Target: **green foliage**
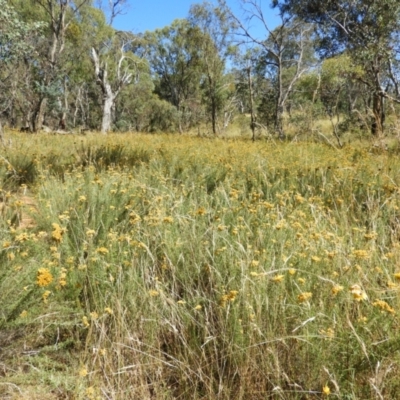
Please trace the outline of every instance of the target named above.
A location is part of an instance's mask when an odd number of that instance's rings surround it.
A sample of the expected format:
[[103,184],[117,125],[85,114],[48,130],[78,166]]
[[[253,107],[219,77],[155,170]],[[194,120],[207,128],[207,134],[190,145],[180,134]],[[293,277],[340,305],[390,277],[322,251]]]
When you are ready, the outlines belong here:
[[197,108],[201,97],[200,83],[204,69],[203,64],[203,57],[200,47],[205,35],[196,27],[191,26],[187,20],[176,20],[171,25],[153,32],[148,32],[145,34],[146,46],[149,50],[148,57],[151,68],[155,75],[155,93],[159,95],[161,99],[168,101],[177,109],[179,119],[178,124],[181,131],[186,130],[198,122],[196,118],[197,114],[196,106]]
[[[397,59],[396,41],[400,31],[400,5],[398,1],[394,0],[379,2],[372,0],[357,2],[342,0],[331,1],[318,4],[311,0],[284,0],[273,2],[274,7],[278,7],[281,11],[301,18],[305,21],[316,23],[319,39],[317,45],[318,50],[323,57],[329,57],[347,52],[348,56],[352,58],[354,65],[359,65],[362,70],[362,78],[358,77],[359,81],[366,85],[368,90],[364,95],[370,94],[372,104],[368,105],[372,115],[370,119],[371,133],[378,136],[382,136],[384,130],[385,114],[384,98],[389,95],[390,84],[384,89],[383,76],[386,72],[392,84],[397,87],[398,83],[391,67],[393,61]],[[398,89],[395,89],[395,97],[399,96]]]
[[193,4],[190,10],[188,20],[191,25],[201,31],[203,36],[198,44],[200,47],[200,55],[202,62],[202,78],[203,100],[212,129],[213,134],[217,134],[217,127],[220,114],[228,97],[227,92],[229,87],[225,83],[225,78],[224,74],[227,60],[231,55],[231,36],[233,26],[227,14],[220,7],[215,7],[210,3],[204,2],[201,4]]
[[21,20],[13,7],[5,0],[0,0],[0,58],[2,63],[8,63],[16,58],[20,58],[34,50],[34,44],[32,40],[34,36],[38,36],[44,25],[43,22],[25,22]]

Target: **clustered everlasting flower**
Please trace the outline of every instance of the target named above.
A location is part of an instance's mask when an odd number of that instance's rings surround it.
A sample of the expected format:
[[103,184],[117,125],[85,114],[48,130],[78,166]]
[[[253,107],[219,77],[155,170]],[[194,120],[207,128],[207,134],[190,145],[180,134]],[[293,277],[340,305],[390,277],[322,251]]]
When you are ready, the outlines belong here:
[[44,268],[39,268],[37,274],[37,278],[36,282],[38,286],[43,287],[50,285],[53,280],[53,276],[49,270],[50,269]]

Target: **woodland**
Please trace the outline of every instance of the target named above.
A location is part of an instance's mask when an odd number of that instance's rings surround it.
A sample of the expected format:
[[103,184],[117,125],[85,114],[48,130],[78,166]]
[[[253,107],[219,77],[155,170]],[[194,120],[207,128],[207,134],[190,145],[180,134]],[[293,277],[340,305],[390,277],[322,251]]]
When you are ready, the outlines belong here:
[[[57,0],[0,0],[0,118],[2,125],[28,132],[38,132],[45,128],[64,132],[93,130],[104,132],[204,132],[217,135],[227,131],[234,121],[254,138],[263,133],[281,138],[312,132],[323,135],[315,121],[324,119],[334,140],[341,147],[344,134],[382,137],[386,133],[397,133],[396,108],[400,101],[399,84],[400,65],[399,60],[400,4],[398,0],[373,1],[354,1],[273,0],[269,6],[258,0],[239,0],[240,13],[233,13],[224,0],[213,3],[192,4],[187,18],[173,21],[169,26],[150,32],[137,33],[115,30],[113,23],[127,6],[127,1]],[[268,12],[279,17],[279,24],[272,28],[268,22]]]

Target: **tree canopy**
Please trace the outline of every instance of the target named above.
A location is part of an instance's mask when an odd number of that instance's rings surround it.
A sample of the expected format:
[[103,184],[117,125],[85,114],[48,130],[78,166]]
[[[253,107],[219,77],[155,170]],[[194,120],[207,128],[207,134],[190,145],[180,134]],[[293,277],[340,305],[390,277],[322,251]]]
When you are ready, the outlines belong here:
[[[219,0],[217,5],[206,2],[193,4],[186,18],[173,21],[170,25],[151,32],[136,33],[119,31],[112,26],[120,14],[125,13],[126,1],[56,0],[0,1],[0,120],[12,127],[38,132],[44,126],[63,131],[86,129],[109,131],[202,131],[217,135],[227,129],[233,121],[239,121],[254,137],[256,130],[283,138],[301,128],[316,132],[312,121],[336,117],[334,135],[368,130],[380,138],[387,132],[387,121],[394,118],[400,99],[399,83],[400,69],[399,47],[400,21],[400,3],[395,0],[374,1],[314,0],[272,0],[269,4],[260,0],[238,0],[242,13],[234,13],[224,0]],[[270,25],[266,17],[271,8],[278,14],[278,23]]]

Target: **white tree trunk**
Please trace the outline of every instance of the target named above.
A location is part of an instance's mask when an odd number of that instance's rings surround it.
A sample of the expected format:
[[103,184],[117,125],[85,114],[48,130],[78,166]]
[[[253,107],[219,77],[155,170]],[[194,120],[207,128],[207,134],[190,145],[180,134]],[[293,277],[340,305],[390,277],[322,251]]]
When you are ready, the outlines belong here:
[[115,98],[112,94],[108,94],[104,99],[103,106],[103,112],[101,129],[101,133],[106,134],[109,130],[110,132],[112,121],[112,110],[114,103]]
[[107,64],[101,64],[99,58],[97,51],[92,47],[92,59],[94,64],[97,84],[100,86],[103,96],[103,112],[101,130],[104,135],[111,129],[112,119],[112,109],[116,99],[121,89],[131,81],[132,74],[127,71],[121,74],[122,62],[126,56],[121,49],[121,55],[118,62],[117,69],[117,78],[114,86],[117,88],[113,91],[111,84],[108,78],[108,73]]

